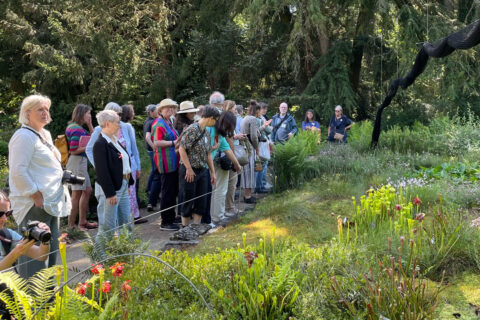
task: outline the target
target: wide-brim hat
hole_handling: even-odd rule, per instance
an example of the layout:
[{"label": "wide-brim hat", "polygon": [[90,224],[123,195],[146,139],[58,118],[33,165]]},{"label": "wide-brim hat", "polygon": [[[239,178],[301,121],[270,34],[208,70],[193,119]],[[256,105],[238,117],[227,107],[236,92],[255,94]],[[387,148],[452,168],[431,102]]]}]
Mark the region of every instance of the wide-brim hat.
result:
[{"label": "wide-brim hat", "polygon": [[197,112],[200,110],[197,108],[195,108],[194,103],[191,101],[184,101],[180,104],[179,111],[177,111],[177,114],[186,113],[192,113]]},{"label": "wide-brim hat", "polygon": [[178,106],[177,102],[174,101],[174,100],[167,98],[161,101],[157,108],[159,110],[163,109],[165,107],[173,107],[177,108]]}]

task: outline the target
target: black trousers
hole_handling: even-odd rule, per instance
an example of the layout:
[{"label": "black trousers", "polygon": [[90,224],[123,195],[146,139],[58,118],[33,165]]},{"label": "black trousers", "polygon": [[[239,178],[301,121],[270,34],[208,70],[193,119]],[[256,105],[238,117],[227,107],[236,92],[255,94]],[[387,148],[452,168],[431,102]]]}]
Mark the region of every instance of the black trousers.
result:
[{"label": "black trousers", "polygon": [[[178,170],[168,173],[164,173],[160,175],[161,185],[161,201],[160,205],[161,211],[162,225],[165,225],[174,223],[176,213],[175,212],[175,207],[177,203],[177,199],[179,184]],[[164,210],[168,208],[168,210]]]}]

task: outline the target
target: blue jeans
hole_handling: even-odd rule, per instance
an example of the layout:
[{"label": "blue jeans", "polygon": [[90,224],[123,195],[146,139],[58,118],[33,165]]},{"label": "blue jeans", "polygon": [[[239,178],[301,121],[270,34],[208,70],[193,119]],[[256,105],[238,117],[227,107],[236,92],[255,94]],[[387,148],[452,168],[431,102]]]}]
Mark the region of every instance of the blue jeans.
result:
[{"label": "blue jeans", "polygon": [[265,190],[266,178],[267,169],[268,165],[268,161],[264,161],[262,164],[263,170],[259,172],[256,172],[255,176],[256,180],[256,186],[255,191]]},{"label": "blue jeans", "polygon": [[147,150],[151,163],[151,167],[152,169],[150,174],[149,177],[147,185],[147,191],[148,193],[151,189],[152,183],[154,178],[154,174],[155,170],[157,170],[154,160],[154,153],[153,151],[149,151]]},{"label": "blue jeans", "polygon": [[96,241],[100,250],[100,254],[102,258],[106,258],[105,249],[105,243],[111,239],[113,235],[118,222],[119,227],[126,225],[127,229],[131,234],[132,230],[132,215],[130,211],[130,205],[128,191],[128,180],[123,180],[121,188],[116,191],[117,201],[116,205],[111,205],[104,195],[97,198],[99,202],[98,208],[103,208],[103,211],[99,211],[98,214],[99,226]]}]

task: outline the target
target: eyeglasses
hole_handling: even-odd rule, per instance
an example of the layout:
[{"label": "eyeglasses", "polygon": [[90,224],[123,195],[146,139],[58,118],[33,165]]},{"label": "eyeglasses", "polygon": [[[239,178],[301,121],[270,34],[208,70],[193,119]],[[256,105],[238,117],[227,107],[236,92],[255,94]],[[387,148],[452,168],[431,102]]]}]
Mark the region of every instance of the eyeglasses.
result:
[{"label": "eyeglasses", "polygon": [[7,218],[12,215],[13,211],[14,210],[10,210],[6,211],[0,211],[0,217],[3,217],[1,216],[6,215]]}]

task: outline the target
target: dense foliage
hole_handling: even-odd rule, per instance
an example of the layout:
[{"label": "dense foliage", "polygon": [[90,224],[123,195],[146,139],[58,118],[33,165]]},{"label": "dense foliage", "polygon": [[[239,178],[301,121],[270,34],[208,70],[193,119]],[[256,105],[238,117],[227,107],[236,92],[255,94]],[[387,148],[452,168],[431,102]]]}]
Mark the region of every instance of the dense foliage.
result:
[{"label": "dense foliage", "polygon": [[[7,112],[0,117],[15,120],[19,99],[29,93],[37,91],[52,97],[54,101],[52,130],[55,134],[62,131],[75,103],[80,102],[91,104],[98,110],[108,101],[133,102],[139,114],[144,106],[168,96],[180,101],[188,99],[203,103],[211,90],[220,90],[241,103],[252,97],[264,99],[276,106],[281,99],[301,106],[301,111],[312,107],[322,122],[326,122],[334,105],[342,103],[348,115],[358,120],[372,117],[388,86],[389,81],[405,73],[410,68],[417,49],[416,43],[438,39],[464,26],[480,14],[477,2],[465,0],[431,2],[427,0],[399,1],[356,0],[352,1],[290,1],[238,0],[233,3],[221,0],[153,1],[96,1],[92,2],[7,0],[0,3],[0,102]],[[462,113],[468,106],[478,115],[478,49],[474,48],[431,63],[414,87],[398,96],[392,108],[386,112],[385,127],[395,124],[412,124],[415,119],[425,122],[439,111],[455,113],[457,109]],[[1,125],[11,128],[15,121],[5,124]]]}]

